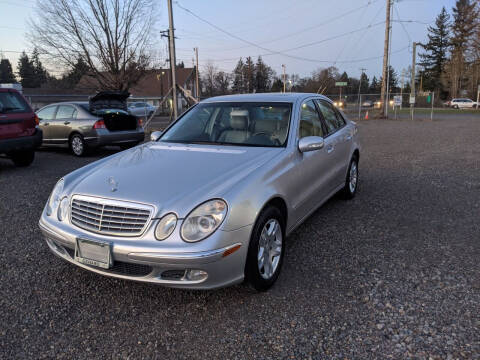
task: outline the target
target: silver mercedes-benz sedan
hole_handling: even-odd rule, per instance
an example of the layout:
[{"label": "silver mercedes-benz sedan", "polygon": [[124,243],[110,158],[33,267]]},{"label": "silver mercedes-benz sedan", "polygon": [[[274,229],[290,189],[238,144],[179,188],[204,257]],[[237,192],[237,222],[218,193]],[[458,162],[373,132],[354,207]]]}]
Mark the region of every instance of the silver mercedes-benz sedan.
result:
[{"label": "silver mercedes-benz sedan", "polygon": [[56,184],[42,214],[39,224],[48,245],[56,255],[76,265],[99,274],[181,288],[208,289],[231,285],[246,280],[257,290],[267,290],[278,278],[284,258],[286,237],[314,211],[338,191],[346,198],[352,198],[357,191],[360,150],[356,125],[335,108],[329,99],[320,95],[287,93],[222,96],[208,99],[191,108],[163,132],[153,132],[150,142],[92,163],[65,176]]}]

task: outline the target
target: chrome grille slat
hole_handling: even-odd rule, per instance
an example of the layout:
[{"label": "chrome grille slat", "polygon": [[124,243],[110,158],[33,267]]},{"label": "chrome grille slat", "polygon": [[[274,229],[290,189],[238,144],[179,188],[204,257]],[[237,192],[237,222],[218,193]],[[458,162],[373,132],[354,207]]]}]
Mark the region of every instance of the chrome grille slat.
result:
[{"label": "chrome grille slat", "polygon": [[71,205],[71,223],[86,230],[102,234],[122,236],[131,236],[140,235],[145,229],[149,221],[152,214],[152,208],[146,205],[130,203],[126,203],[116,200],[98,199],[81,195],[77,195],[73,197]]}]

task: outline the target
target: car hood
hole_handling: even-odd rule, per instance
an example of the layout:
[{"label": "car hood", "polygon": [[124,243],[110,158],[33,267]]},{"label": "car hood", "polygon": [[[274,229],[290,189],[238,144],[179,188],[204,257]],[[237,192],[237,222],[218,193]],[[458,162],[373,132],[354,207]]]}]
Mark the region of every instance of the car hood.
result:
[{"label": "car hood", "polygon": [[170,211],[176,211],[179,217],[183,217],[198,204],[206,200],[217,197],[224,197],[226,191],[285,149],[276,148],[173,144],[159,142],[155,143],[151,142],[134,148],[115,155],[110,158],[99,161],[98,165],[90,167],[71,182],[69,192],[73,194],[79,194],[151,204],[156,206],[158,216]]}]

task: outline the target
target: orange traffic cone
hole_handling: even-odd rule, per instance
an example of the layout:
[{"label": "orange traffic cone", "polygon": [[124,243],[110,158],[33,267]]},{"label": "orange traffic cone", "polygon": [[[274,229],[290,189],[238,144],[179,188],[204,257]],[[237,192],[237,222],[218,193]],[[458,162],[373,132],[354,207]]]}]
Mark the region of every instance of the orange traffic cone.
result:
[{"label": "orange traffic cone", "polygon": [[369,112],[367,111],[365,115],[365,120],[368,120],[369,118]]}]

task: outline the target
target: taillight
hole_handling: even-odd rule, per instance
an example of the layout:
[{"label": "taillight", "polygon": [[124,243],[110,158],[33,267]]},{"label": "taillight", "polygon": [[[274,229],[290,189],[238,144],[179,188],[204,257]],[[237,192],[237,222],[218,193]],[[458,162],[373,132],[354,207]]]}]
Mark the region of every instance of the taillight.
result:
[{"label": "taillight", "polygon": [[105,129],[106,127],[104,121],[105,120],[97,120],[93,126],[93,129]]},{"label": "taillight", "polygon": [[138,127],[142,127],[143,125],[143,118],[138,118]]},{"label": "taillight", "polygon": [[37,114],[34,114],[34,119],[36,127],[37,126],[39,125],[39,118]]}]

